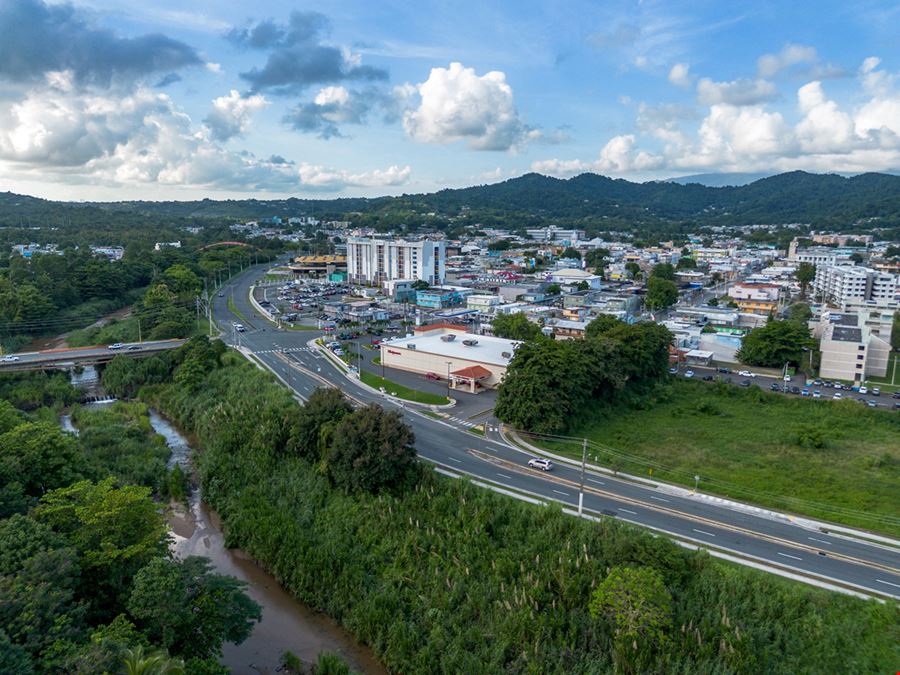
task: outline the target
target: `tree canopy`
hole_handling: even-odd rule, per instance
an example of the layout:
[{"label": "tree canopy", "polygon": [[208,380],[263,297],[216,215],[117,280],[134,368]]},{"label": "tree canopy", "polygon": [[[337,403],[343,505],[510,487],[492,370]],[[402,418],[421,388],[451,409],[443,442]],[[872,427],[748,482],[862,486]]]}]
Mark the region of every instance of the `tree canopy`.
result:
[{"label": "tree canopy", "polygon": [[541,328],[535,323],[530,321],[524,313],[520,313],[503,314],[499,314],[494,317],[491,323],[492,331],[495,336],[507,339],[525,341],[538,339],[542,337]]},{"label": "tree canopy", "polygon": [[743,338],[741,347],[736,354],[740,362],[749,365],[765,367],[782,367],[786,363],[800,364],[803,358],[803,347],[813,347],[813,342],[805,323],[792,320],[775,320],[752,330]]},{"label": "tree canopy", "polygon": [[647,289],[645,297],[645,302],[648,308],[653,309],[665,309],[677,303],[678,299],[678,290],[675,283],[659,276],[651,276],[647,283]]}]

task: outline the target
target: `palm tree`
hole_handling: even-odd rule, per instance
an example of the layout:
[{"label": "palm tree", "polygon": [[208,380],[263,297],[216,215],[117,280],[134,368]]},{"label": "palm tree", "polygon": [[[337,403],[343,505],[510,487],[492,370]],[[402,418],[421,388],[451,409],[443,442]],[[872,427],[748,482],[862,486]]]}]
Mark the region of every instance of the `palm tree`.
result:
[{"label": "palm tree", "polygon": [[159,650],[145,655],[143,645],[130,649],[126,650],[123,663],[125,675],[184,675],[185,671],[183,660],[169,657],[165,651]]}]

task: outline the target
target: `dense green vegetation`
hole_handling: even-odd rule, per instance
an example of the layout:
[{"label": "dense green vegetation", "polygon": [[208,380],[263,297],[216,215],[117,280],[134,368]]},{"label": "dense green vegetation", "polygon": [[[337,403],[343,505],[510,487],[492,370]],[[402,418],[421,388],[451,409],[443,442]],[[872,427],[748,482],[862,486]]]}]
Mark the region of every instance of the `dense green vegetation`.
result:
[{"label": "dense green vegetation", "polygon": [[570,432],[578,441],[539,441],[544,446],[581,459],[581,436],[593,440],[590,451],[601,464],[646,477],[650,469],[654,478],[694,486],[693,475],[701,475],[700,489],[751,502],[896,535],[900,533],[900,416],[893,412],[866,408],[855,401],[820,401],[736,387],[723,383],[711,384],[674,379],[634,406],[596,407],[594,415]]},{"label": "dense green vegetation", "polygon": [[[162,665],[192,673],[223,674],[216,660],[224,642],[245,640],[259,615],[259,607],[244,594],[242,582],[211,573],[204,558],[190,558],[178,562],[169,557],[167,527],[157,498],[169,491],[165,462],[170,452],[150,427],[145,405],[138,403],[118,403],[102,409],[75,409],[71,415],[79,433],[76,437],[60,430],[55,411],[43,407],[30,414],[20,411],[4,396],[0,401],[0,672],[27,675],[34,673],[74,673],[162,672]],[[2,394],[14,394],[31,409],[34,403],[60,404],[67,394],[54,377],[4,376]]]},{"label": "dense green vegetation", "polygon": [[743,338],[741,346],[736,355],[741,363],[756,366],[777,368],[789,363],[799,366],[805,358],[804,354],[816,344],[810,336],[810,332],[801,310],[796,319],[792,313],[790,319],[781,321],[771,320],[766,324],[752,330]]},{"label": "dense green vegetation", "polygon": [[610,317],[601,317],[588,324],[585,340],[558,341],[538,339],[527,341],[517,347],[500,388],[494,412],[499,419],[519,429],[544,433],[560,433],[570,428],[599,402],[611,402],[639,395],[665,375],[668,364],[668,349],[672,337],[665,327],[648,322],[629,325]]},{"label": "dense green vegetation", "polygon": [[[348,413],[334,392],[307,414],[272,377],[242,360],[228,357],[194,391],[172,382],[145,388],[141,394],[195,434],[202,446],[199,470],[206,497],[222,517],[229,545],[239,546],[267,566],[285,587],[304,602],[329,614],[374,648],[389,668],[400,672],[611,672],[726,672],[749,673],[876,672],[893,667],[898,657],[900,616],[896,607],[827,593],[744,568],[720,564],[704,554],[685,551],[666,540],[611,521],[593,523],[566,516],[556,508],[530,505],[430,472],[419,473],[415,484],[401,482],[389,490],[344,489],[329,476],[327,450]],[[629,619],[622,612],[631,606],[649,608]],[[636,650],[624,637],[641,634]]]}]

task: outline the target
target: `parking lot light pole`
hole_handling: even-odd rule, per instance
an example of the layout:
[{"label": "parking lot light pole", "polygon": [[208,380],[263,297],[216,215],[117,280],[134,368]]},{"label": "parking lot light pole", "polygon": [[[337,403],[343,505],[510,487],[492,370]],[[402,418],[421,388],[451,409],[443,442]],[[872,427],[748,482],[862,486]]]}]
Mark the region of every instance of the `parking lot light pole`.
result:
[{"label": "parking lot light pole", "polygon": [[583,502],[584,492],[587,446],[587,439],[583,438],[583,447],[581,471],[579,498],[578,507],[578,515],[581,516],[583,512]]},{"label": "parking lot light pole", "polygon": [[449,400],[450,396],[450,369],[452,362],[450,361],[446,361],[447,367],[447,397]]}]

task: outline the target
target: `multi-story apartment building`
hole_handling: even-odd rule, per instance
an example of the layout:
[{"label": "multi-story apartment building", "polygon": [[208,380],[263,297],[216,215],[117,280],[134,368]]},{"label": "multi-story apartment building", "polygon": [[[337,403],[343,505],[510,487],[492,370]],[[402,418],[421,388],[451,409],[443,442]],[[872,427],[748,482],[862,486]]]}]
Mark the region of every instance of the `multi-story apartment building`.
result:
[{"label": "multi-story apartment building", "polygon": [[887,339],[882,336],[874,335],[868,326],[860,322],[860,315],[831,312],[823,315],[819,329],[821,333],[820,348],[821,353],[820,376],[824,378],[859,382],[868,377],[885,377],[891,350],[888,334]]},{"label": "multi-story apartment building", "polygon": [[585,231],[580,229],[565,229],[552,225],[541,228],[532,228],[526,229],[527,234],[534,240],[539,241],[551,241],[561,243],[573,243],[585,238]]},{"label": "multi-story apartment building", "polygon": [[813,285],[816,294],[822,296],[825,300],[841,306],[855,300],[893,301],[897,293],[897,276],[863,267],[849,266],[822,265],[816,267],[816,275]]},{"label": "multi-story apartment building", "polygon": [[410,279],[424,281],[432,285],[439,285],[444,282],[446,257],[445,242],[441,239],[422,238],[413,240],[409,239],[370,237],[350,237],[347,241],[347,258],[349,282],[367,285],[379,285],[387,281],[398,279]]},{"label": "multi-story apartment building", "polygon": [[728,295],[737,305],[741,312],[753,314],[767,315],[777,309],[781,287],[777,284],[761,283],[738,283],[729,288]]}]

